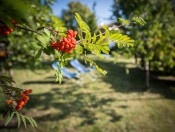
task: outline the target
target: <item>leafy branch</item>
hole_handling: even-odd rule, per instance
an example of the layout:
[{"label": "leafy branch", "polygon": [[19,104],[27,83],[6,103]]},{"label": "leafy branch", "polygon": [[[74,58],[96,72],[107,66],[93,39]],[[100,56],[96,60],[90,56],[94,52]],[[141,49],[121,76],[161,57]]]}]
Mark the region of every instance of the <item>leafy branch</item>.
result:
[{"label": "leafy branch", "polygon": [[32,126],[33,127],[37,127],[37,123],[36,122],[32,117],[28,117],[21,114],[17,112],[8,112],[6,116],[5,125],[6,127],[8,125],[16,113],[16,117],[18,122],[18,129],[23,121],[23,123],[26,128],[27,124],[27,120]]},{"label": "leafy branch", "polygon": [[11,102],[12,104],[8,106],[9,110],[7,113],[6,112],[4,117],[5,121],[5,126],[7,126],[10,122],[16,113],[16,115],[18,123],[18,128],[20,127],[21,123],[22,122],[23,122],[25,127],[26,127],[26,122],[28,121],[33,127],[37,127],[37,123],[36,122],[32,117],[28,117],[23,115],[16,110],[15,107],[17,102],[15,101],[16,97],[13,95],[17,95],[17,96],[21,95],[21,93],[22,89],[15,87],[10,86],[9,84],[14,83],[15,83],[14,80],[13,80],[9,77],[4,76],[0,76],[0,87],[1,87],[3,91],[2,92],[6,97],[7,99],[11,98],[9,99],[15,99],[10,101],[13,101]]}]

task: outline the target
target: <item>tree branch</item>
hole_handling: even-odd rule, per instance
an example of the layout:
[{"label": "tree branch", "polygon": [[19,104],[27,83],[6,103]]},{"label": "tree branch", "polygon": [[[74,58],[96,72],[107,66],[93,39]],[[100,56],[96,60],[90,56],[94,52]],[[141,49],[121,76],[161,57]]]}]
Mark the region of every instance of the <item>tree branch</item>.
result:
[{"label": "tree branch", "polygon": [[16,28],[21,29],[28,31],[30,31],[36,33],[40,35],[42,35],[42,34],[35,30],[28,28],[16,25],[15,26]]}]

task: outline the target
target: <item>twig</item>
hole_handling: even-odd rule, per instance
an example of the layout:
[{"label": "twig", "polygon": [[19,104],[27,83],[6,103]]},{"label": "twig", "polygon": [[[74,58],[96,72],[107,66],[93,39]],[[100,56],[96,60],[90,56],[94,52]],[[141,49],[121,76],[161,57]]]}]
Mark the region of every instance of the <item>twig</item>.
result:
[{"label": "twig", "polygon": [[40,35],[43,35],[35,30],[28,28],[16,25],[14,26],[17,28],[22,29],[28,31],[30,31],[36,33]]}]

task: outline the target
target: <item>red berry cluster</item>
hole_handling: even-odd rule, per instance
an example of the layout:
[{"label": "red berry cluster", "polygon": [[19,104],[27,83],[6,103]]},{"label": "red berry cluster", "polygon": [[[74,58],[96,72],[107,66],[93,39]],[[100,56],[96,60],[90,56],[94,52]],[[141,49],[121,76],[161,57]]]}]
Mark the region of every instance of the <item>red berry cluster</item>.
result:
[{"label": "red berry cluster", "polygon": [[[10,34],[10,33],[14,31],[14,29],[12,28],[7,27],[7,25],[3,24],[1,25],[0,26],[0,35],[6,35],[6,36]],[[14,25],[18,24],[12,19],[10,20],[13,25]]]},{"label": "red berry cluster", "polygon": [[5,25],[4,24],[0,26],[0,35],[6,35],[6,36],[10,34],[10,33],[14,31],[13,28],[9,28]]},{"label": "red berry cluster", "polygon": [[18,111],[21,110],[24,105],[26,104],[29,99],[29,97],[27,95],[33,92],[32,91],[31,89],[28,90],[26,90],[22,93],[21,93],[20,97],[17,102],[17,106],[14,108]]},{"label": "red berry cluster", "polygon": [[68,54],[72,53],[72,51],[76,46],[76,39],[75,38],[77,34],[77,31],[69,30],[68,29],[67,37],[64,38],[60,41],[62,42],[55,41],[51,43],[51,46],[55,49],[63,52],[64,53],[70,53]]}]

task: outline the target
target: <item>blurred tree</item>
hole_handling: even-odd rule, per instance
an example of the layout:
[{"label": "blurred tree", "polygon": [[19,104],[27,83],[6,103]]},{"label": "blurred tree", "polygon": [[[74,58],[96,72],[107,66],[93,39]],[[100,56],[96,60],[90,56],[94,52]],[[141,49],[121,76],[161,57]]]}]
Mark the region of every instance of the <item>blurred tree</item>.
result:
[{"label": "blurred tree", "polygon": [[[21,26],[28,28],[29,26],[36,30],[41,27],[45,27],[46,25],[52,27],[56,30],[60,27],[64,25],[62,21],[62,20],[55,16],[52,12],[51,5],[54,1],[50,0],[46,0],[42,1],[38,0],[26,1],[24,2],[19,0],[15,0],[12,2],[8,0],[6,1],[1,2],[0,11],[1,15],[1,19],[6,18],[6,16],[3,16],[3,12],[7,10],[6,15],[10,16],[9,20],[14,19],[18,24],[23,23],[23,25]],[[27,66],[32,67],[35,65],[33,64],[38,64],[38,61],[34,61],[34,59],[35,51],[39,48],[36,43],[36,38],[34,33],[30,32],[28,32],[25,30],[20,30],[16,29],[14,30],[18,30],[18,32],[14,32],[7,37],[1,36],[0,40],[3,40],[4,38],[9,41],[8,50],[8,57],[6,60],[7,63],[4,64],[5,68],[9,68],[13,64],[23,64],[22,66],[26,65]],[[15,8],[19,6],[22,8],[17,9]],[[35,42],[35,43],[31,43],[31,42]]]},{"label": "blurred tree", "polygon": [[142,66],[144,66],[146,61],[148,62],[152,69],[157,70],[172,71],[175,67],[175,13],[173,10],[175,6],[175,5],[172,0],[139,0],[114,0],[113,9],[113,13],[114,17],[119,18],[119,17],[123,18],[132,19],[133,16],[139,16],[143,18],[147,23],[145,26],[141,27],[136,26],[135,24],[130,24],[132,25],[124,28],[124,29],[128,34],[129,35],[136,40],[134,48],[129,52],[133,54],[134,54],[137,59],[137,57],[141,58]]},{"label": "blurred tree", "polygon": [[69,9],[67,10],[63,10],[62,13],[62,18],[65,23],[67,28],[74,29],[76,29],[77,25],[77,24],[74,18],[75,13],[79,13],[82,18],[89,26],[92,33],[95,32],[96,28],[97,30],[97,23],[95,14],[86,6],[79,2],[70,2],[68,5]]}]

